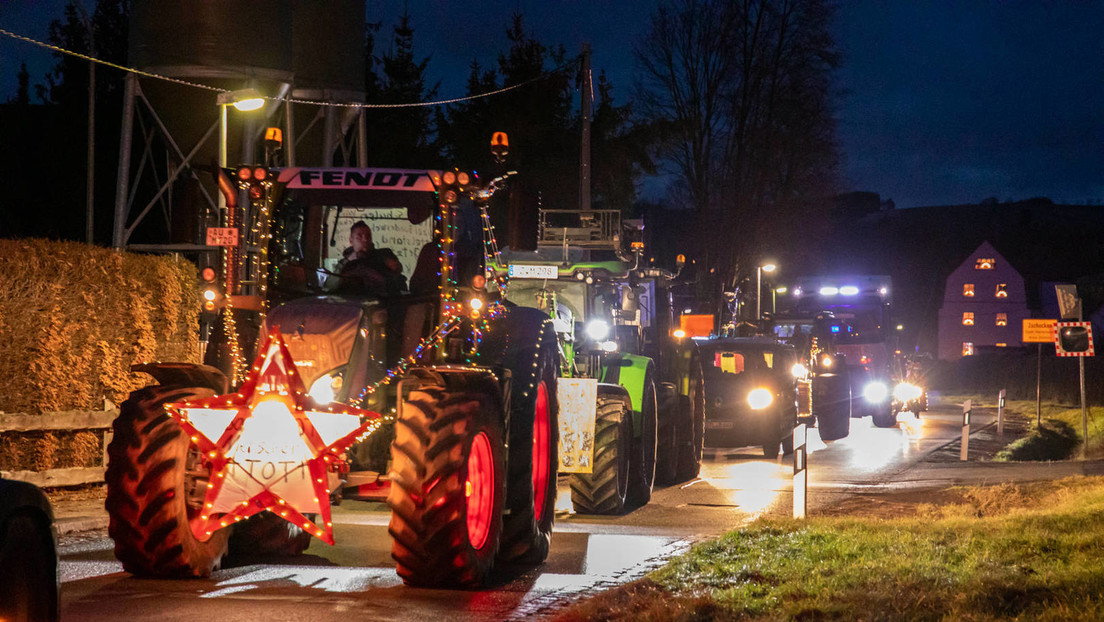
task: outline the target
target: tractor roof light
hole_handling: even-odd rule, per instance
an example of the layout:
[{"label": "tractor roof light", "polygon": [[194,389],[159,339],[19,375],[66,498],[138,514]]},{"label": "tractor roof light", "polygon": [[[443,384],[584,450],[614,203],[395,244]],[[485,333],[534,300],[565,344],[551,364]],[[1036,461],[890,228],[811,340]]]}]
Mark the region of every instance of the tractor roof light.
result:
[{"label": "tractor roof light", "polygon": [[445,171],[442,176],[443,183],[447,185],[455,184],[457,181],[457,177],[455,171]]}]

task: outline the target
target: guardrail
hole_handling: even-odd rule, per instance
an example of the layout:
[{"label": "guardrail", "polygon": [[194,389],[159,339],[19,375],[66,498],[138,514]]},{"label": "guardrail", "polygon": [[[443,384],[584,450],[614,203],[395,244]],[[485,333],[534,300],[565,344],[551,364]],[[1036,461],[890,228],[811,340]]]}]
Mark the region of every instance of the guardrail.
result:
[{"label": "guardrail", "polygon": [[60,430],[103,430],[103,452],[100,466],[50,469],[43,471],[0,471],[3,478],[28,482],[41,487],[60,487],[103,482],[107,459],[106,448],[112,437],[111,423],[119,414],[118,409],[113,408],[100,411],[85,411],[81,410],[48,412],[40,415],[16,414],[0,414],[0,433],[11,432],[26,432]]}]

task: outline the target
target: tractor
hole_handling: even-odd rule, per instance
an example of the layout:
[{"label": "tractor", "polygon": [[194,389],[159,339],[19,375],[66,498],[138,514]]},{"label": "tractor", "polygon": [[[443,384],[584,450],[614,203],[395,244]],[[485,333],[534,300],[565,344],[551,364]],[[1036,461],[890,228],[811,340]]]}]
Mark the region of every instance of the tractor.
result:
[{"label": "tractor", "polygon": [[[210,575],[225,555],[299,554],[314,537],[333,543],[330,506],[346,498],[386,501],[391,510],[392,557],[405,584],[437,587],[474,587],[483,584],[494,568],[537,564],[547,558],[553,522],[558,460],[557,335],[547,313],[505,303],[508,281],[486,270],[495,250],[486,237],[489,198],[506,185],[505,176],[489,181],[468,170],[241,167],[217,172],[227,207],[219,233],[228,237],[208,304],[207,364],[153,363],[136,366],[159,383],[131,393],[114,424],[107,473],[109,531],[125,570],[140,576],[189,577]],[[378,262],[352,274],[341,250],[359,223],[370,226],[375,244],[401,265],[404,282],[385,284]],[[256,362],[249,366],[250,353],[258,340]]]},{"label": "tractor", "polygon": [[539,209],[537,242],[535,250],[506,249],[496,271],[507,272],[511,282],[507,298],[518,306],[535,308],[550,317],[561,353],[561,386],[575,387],[560,394],[560,471],[569,474],[573,510],[583,514],[618,514],[649,502],[654,483],[672,483],[696,477],[700,470],[704,432],[704,396],[701,364],[694,341],[676,336],[670,289],[678,274],[642,265],[643,243],[631,241],[641,228],[623,227],[618,210],[569,210]]}]

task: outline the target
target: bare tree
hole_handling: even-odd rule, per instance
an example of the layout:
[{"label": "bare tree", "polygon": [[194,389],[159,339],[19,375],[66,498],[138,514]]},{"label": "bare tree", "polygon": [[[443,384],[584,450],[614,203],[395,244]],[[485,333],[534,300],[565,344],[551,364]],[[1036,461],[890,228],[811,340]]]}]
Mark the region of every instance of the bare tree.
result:
[{"label": "bare tree", "polygon": [[791,259],[808,249],[828,205],[818,200],[833,195],[836,160],[830,86],[832,72],[839,61],[829,29],[834,10],[827,0],[669,0],[657,9],[648,34],[636,51],[640,73],[637,96],[643,112],[654,123],[668,130],[662,155],[680,181],[678,190],[695,214],[702,260],[727,287],[754,272],[756,264],[766,257]]}]

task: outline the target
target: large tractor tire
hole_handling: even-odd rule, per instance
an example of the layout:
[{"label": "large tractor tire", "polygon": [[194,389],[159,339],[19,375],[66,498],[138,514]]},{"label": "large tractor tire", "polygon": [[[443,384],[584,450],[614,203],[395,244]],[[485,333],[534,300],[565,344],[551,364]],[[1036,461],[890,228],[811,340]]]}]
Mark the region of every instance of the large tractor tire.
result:
[{"label": "large tractor tire", "polygon": [[678,459],[677,481],[686,481],[697,477],[700,472],[704,445],[705,423],[705,399],[703,375],[699,356],[695,354],[691,359],[688,395],[680,397],[680,406],[685,411],[684,419],[686,427],[679,432],[680,444]]},{"label": "large tractor tire", "polygon": [[164,412],[163,404],[213,396],[214,392],[206,387],[154,386],[135,391],[121,406],[119,415],[113,423],[113,438],[108,447],[108,465],[105,475],[107,494],[105,505],[109,516],[109,534],[115,542],[115,554],[127,572],[142,576],[175,577],[205,577],[218,567],[226,549],[230,529],[217,530],[205,542],[192,535],[191,522],[199,519],[207,475],[179,424]]},{"label": "large tractor tire", "polygon": [[393,512],[388,530],[393,538],[392,553],[398,575],[409,585],[432,587],[475,587],[481,585],[492,571],[500,543],[505,492],[504,415],[499,393],[486,388],[493,383],[471,383],[464,389],[446,389],[443,382],[415,389],[402,404],[392,449],[392,487],[387,501]]},{"label": "large tractor tire", "polygon": [[507,359],[507,366],[512,372],[508,472],[507,489],[507,506],[510,511],[503,517],[503,534],[497,562],[511,564],[539,564],[547,558],[554,521],[558,462],[558,434],[557,374],[559,359],[556,336],[550,324],[545,321],[539,343],[519,350]]},{"label": "large tractor tire", "polygon": [[570,476],[571,501],[576,514],[618,515],[624,513],[632,455],[632,415],[620,397],[600,394],[597,399],[595,427],[593,471],[588,474],[577,473]]},{"label": "large tractor tire", "polygon": [[657,419],[657,393],[654,378],[654,370],[649,366],[645,379],[640,416],[641,433],[633,439],[633,465],[630,470],[629,487],[626,502],[631,506],[637,507],[645,505],[650,501],[655,477],[658,417]]},{"label": "large tractor tire", "polygon": [[680,439],[679,435],[680,429],[686,429],[689,425],[689,420],[683,421],[687,414],[680,408],[680,397],[675,386],[669,383],[661,383],[657,388],[658,418],[655,478],[656,483],[665,484],[675,483],[677,480]]},{"label": "large tractor tire", "polygon": [[896,426],[897,422],[897,412],[890,407],[884,407],[877,410],[872,413],[872,421],[875,427],[882,428],[891,428]]},{"label": "large tractor tire", "polygon": [[266,511],[254,515],[235,524],[228,543],[228,555],[233,558],[247,558],[261,556],[292,556],[299,555],[308,548],[313,536],[298,526],[271,512]]},{"label": "large tractor tire", "polygon": [[0,620],[15,622],[53,622],[59,620],[58,556],[47,518],[39,513],[19,510],[9,516],[0,526],[0,566],[4,572],[4,577],[0,581]]},{"label": "large tractor tire", "polygon": [[846,437],[849,433],[851,414],[851,403],[850,386],[846,375],[824,374],[814,378],[812,390],[813,394],[813,406],[816,423],[822,440],[831,441]]}]

